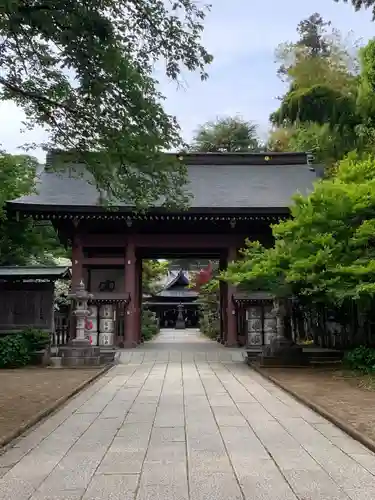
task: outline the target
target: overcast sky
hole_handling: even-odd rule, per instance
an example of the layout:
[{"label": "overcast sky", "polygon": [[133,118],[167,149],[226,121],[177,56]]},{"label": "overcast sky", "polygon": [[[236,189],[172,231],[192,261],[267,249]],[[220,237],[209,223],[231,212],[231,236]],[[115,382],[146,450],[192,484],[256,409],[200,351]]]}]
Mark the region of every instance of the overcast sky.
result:
[{"label": "overcast sky", "polygon": [[[196,75],[184,74],[184,87],[179,86],[163,77],[160,78],[160,88],[167,99],[165,105],[168,112],[177,116],[185,140],[190,140],[197,126],[218,116],[239,115],[258,124],[261,135],[265,135],[268,129],[268,116],[277,106],[276,97],[282,93],[283,87],[276,75],[277,67],[274,62],[274,51],[279,43],[295,39],[297,23],[317,11],[345,34],[353,31],[353,38],[361,38],[364,42],[375,35],[375,23],[371,22],[370,12],[355,12],[351,6],[329,0],[265,0],[261,1],[241,0],[211,0],[212,9],[205,23],[204,45],[216,58],[209,69],[209,79],[202,83]],[[13,103],[1,103],[0,108],[0,143],[4,149],[11,153],[17,153],[18,147],[26,142],[42,142],[46,139],[43,131],[37,130],[21,134],[23,114]],[[44,153],[39,150],[34,153],[40,160],[44,160]]]}]

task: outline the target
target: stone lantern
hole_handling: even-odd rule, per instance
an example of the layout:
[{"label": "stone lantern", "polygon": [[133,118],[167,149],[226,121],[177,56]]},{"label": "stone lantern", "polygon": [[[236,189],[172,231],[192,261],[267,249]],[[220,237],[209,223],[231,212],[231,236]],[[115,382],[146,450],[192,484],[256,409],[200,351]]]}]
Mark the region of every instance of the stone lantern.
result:
[{"label": "stone lantern", "polygon": [[183,304],[181,302],[177,307],[178,314],[176,322],[175,329],[185,329],[186,327],[186,326],[183,314],[184,308]]},{"label": "stone lantern", "polygon": [[59,347],[59,354],[61,357],[61,362],[63,366],[76,366],[74,367],[95,366],[100,365],[101,361],[100,348],[95,346],[91,346],[88,338],[86,338],[85,331],[85,327],[86,319],[89,313],[88,306],[88,300],[92,298],[92,294],[88,293],[85,289],[83,281],[81,281],[74,291],[67,296],[74,301],[74,308],[73,313],[77,320],[76,323],[76,337],[70,341],[68,345]]},{"label": "stone lantern", "polygon": [[74,307],[73,313],[76,318],[76,337],[72,339],[72,343],[77,344],[89,344],[89,340],[90,339],[86,338],[85,331],[86,319],[90,311],[88,309],[88,300],[94,296],[86,291],[83,281],[82,279],[75,291],[68,294],[68,298],[74,301]]}]

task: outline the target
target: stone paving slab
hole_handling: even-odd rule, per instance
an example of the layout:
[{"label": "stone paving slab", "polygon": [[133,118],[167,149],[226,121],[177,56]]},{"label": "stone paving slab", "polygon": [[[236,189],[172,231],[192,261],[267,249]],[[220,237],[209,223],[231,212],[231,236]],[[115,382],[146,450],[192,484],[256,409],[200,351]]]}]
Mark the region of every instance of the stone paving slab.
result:
[{"label": "stone paving slab", "polygon": [[166,331],[141,349],[121,352],[119,364],[43,423],[18,440],[0,456],[0,500],[228,500],[367,500],[375,497],[375,455],[318,415],[251,370],[244,362],[241,349],[228,350],[193,331]]}]

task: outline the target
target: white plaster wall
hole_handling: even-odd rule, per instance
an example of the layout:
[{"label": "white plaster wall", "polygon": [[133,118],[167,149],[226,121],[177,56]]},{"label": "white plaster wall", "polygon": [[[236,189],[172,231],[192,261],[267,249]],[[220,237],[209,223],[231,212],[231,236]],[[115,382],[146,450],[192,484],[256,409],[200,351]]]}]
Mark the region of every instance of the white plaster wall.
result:
[{"label": "white plaster wall", "polygon": [[124,269],[91,269],[91,287],[90,292],[99,292],[99,283],[108,280],[115,282],[115,286],[114,293],[124,293],[124,280],[125,274]]}]

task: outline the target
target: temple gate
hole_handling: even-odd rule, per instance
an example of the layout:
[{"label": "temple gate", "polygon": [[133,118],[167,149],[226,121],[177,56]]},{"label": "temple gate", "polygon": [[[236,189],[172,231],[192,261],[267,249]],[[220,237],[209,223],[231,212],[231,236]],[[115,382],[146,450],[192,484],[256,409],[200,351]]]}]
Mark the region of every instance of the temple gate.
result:
[{"label": "temple gate", "polygon": [[[190,209],[173,213],[159,207],[150,208],[146,213],[136,213],[128,206],[119,204],[116,211],[110,211],[99,204],[100,197],[83,166],[73,162],[64,174],[56,173],[51,169],[59,153],[50,154],[36,194],[20,198],[9,203],[7,208],[17,217],[32,217],[39,220],[51,220],[62,242],[72,248],[72,285],[76,285],[82,281],[92,296],[90,300],[95,327],[92,341],[104,345],[136,346],[141,340],[142,260],[148,258],[186,257],[213,258],[220,261],[220,267],[224,268],[237,257],[239,249],[243,247],[247,238],[260,241],[266,245],[272,244],[271,224],[289,216],[290,197],[297,191],[304,193],[310,189],[318,174],[306,153],[191,153],[182,157],[187,166],[189,181],[187,191],[193,194]],[[239,340],[239,313],[234,299],[236,291],[233,287],[222,283],[220,293],[221,330],[220,341],[227,346],[236,346]],[[119,328],[119,317],[124,328]]]}]

